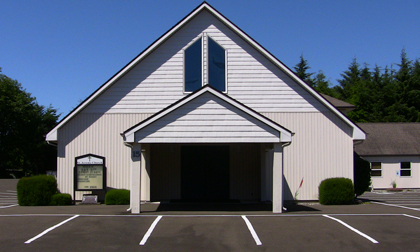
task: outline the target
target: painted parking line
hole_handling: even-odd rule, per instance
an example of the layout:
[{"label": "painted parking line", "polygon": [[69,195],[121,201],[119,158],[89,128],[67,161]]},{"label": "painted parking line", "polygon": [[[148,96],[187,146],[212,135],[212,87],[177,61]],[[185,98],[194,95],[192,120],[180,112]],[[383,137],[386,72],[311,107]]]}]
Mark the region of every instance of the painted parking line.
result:
[{"label": "painted parking line", "polygon": [[262,245],[262,244],[259,238],[252,225],[245,215],[240,216],[242,217],[242,218],[245,222],[250,232],[256,243],[257,246]]},{"label": "painted parking line", "polygon": [[76,215],[72,217],[67,219],[56,225],[47,229],[41,233],[34,237],[26,241],[25,244],[28,244],[37,239],[41,237],[47,233],[64,224],[67,222],[68,222],[80,216],[78,215]]},{"label": "painted parking line", "polygon": [[14,204],[12,205],[4,206],[0,206],[0,209],[8,208],[18,206],[18,204]]},{"label": "painted parking line", "polygon": [[335,218],[328,215],[323,215],[323,216],[331,219],[336,221],[353,231],[369,240],[373,243],[377,244],[379,242],[369,236],[352,227],[344,222],[340,220]]},{"label": "painted parking line", "polygon": [[407,209],[416,211],[420,211],[420,209],[416,208],[412,208],[399,205],[390,204],[377,202],[370,202],[372,203],[382,205],[394,207],[397,207]]},{"label": "painted parking line", "polygon": [[402,215],[408,217],[418,219],[420,220],[420,217],[418,217],[406,214],[404,214]]},{"label": "painted parking line", "polygon": [[162,215],[161,215],[157,217],[151,225],[141,241],[140,241],[139,245],[144,246],[147,241],[154,229],[162,217]]}]

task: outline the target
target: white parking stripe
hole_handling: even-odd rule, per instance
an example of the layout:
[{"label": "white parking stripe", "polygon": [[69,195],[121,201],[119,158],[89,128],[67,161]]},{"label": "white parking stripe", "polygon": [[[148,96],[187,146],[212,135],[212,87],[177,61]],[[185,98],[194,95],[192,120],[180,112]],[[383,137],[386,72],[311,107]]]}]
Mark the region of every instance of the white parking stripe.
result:
[{"label": "white parking stripe", "polygon": [[377,243],[379,242],[375,240],[369,236],[352,227],[344,222],[340,220],[333,217],[327,215],[323,215],[323,216],[331,219],[336,221],[353,231],[369,240],[373,243]]},{"label": "white parking stripe", "polygon": [[405,216],[412,218],[419,219],[420,221],[420,218],[418,217],[406,214],[402,214]]},{"label": "white parking stripe", "polygon": [[26,241],[25,244],[28,244],[37,239],[41,237],[52,230],[58,227],[75,218],[79,217],[79,215],[76,215],[72,217],[50,228],[49,228],[38,235]]},{"label": "white parking stripe", "polygon": [[11,207],[18,206],[18,204],[12,204],[14,205],[5,206],[1,206],[0,209],[7,208]]},{"label": "white parking stripe", "polygon": [[420,209],[416,208],[412,208],[398,205],[390,204],[383,203],[377,202],[371,202],[371,203],[383,205],[395,207],[398,207],[407,209],[411,210],[420,211]]},{"label": "white parking stripe", "polygon": [[140,245],[144,245],[147,241],[147,240],[150,236],[156,226],[162,217],[161,215],[157,217],[149,228],[148,230],[139,244]]},{"label": "white parking stripe", "polygon": [[246,224],[250,232],[256,243],[256,245],[262,245],[262,244],[259,238],[252,225],[245,215],[242,215],[242,217]]}]

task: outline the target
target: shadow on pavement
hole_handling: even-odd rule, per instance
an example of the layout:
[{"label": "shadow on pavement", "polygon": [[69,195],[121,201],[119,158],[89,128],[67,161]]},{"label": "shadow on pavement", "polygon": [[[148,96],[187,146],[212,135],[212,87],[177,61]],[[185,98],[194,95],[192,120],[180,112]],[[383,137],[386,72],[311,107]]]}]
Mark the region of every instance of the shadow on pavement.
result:
[{"label": "shadow on pavement", "polygon": [[[188,202],[172,201],[170,202],[163,203],[152,205],[154,204],[148,204],[142,205],[142,212],[179,212],[183,211],[188,212],[252,212],[267,212],[267,214],[272,213],[272,204],[263,202],[261,203],[250,203],[228,202]],[[319,211],[319,210],[306,205],[285,205],[286,211],[284,211],[288,213],[292,212],[309,211]]]}]

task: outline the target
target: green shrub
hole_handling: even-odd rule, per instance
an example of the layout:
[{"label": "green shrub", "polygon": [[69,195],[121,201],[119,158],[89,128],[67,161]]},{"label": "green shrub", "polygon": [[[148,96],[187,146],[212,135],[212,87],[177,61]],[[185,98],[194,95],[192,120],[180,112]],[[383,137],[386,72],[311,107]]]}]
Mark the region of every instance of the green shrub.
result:
[{"label": "green shrub", "polygon": [[108,205],[126,205],[130,204],[130,191],[125,189],[114,189],[109,191],[108,191],[105,196],[105,204]]},{"label": "green shrub", "polygon": [[53,194],[51,201],[51,205],[57,206],[68,205],[72,205],[72,198],[70,194],[64,193],[58,193],[54,195]]},{"label": "green shrub", "polygon": [[363,159],[356,153],[354,153],[354,186],[355,194],[358,196],[363,194],[369,187],[371,183],[371,170],[370,163],[367,161]]},{"label": "green shrub", "polygon": [[43,206],[50,205],[51,199],[53,195],[57,193],[57,184],[56,179],[52,176],[42,175],[31,177],[26,177],[19,180],[17,184],[17,188],[18,204],[22,206]]},{"label": "green shrub", "polygon": [[353,202],[355,194],[354,193],[354,189],[353,184],[351,180],[347,178],[330,178],[322,181],[319,186],[319,202],[324,205],[337,205],[350,204]]}]

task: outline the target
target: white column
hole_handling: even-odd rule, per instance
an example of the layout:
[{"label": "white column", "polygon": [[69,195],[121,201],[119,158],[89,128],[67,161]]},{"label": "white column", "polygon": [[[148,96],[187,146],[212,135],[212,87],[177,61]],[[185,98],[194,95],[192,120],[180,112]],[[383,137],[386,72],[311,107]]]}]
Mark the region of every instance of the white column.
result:
[{"label": "white column", "polygon": [[273,183],[273,149],[272,145],[262,144],[261,147],[261,200],[264,201],[272,201]]},{"label": "white column", "polygon": [[273,163],[273,201],[272,199],[273,207],[273,213],[280,213],[282,212],[283,202],[283,155],[282,151],[283,147],[279,142],[278,144],[274,144]]},{"label": "white column", "polygon": [[130,203],[131,213],[134,214],[139,214],[141,210],[140,208],[141,204],[140,205],[141,200],[140,195],[141,197],[141,145],[139,144],[134,144],[132,148],[131,159],[132,159],[131,166],[131,182],[130,199]]},{"label": "white column", "polygon": [[150,161],[149,163],[150,157],[150,144],[142,144],[141,147],[142,147],[141,154],[141,200],[148,201],[150,201]]}]

